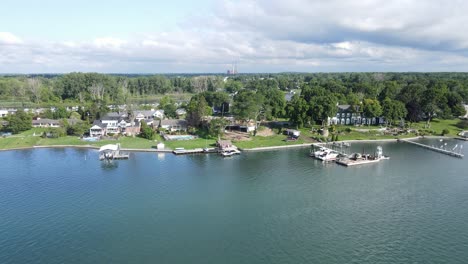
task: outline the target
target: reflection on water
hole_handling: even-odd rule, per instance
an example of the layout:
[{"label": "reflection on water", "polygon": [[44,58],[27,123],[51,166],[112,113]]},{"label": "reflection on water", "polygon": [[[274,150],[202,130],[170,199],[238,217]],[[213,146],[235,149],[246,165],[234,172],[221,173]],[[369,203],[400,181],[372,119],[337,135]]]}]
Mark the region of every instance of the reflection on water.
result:
[{"label": "reflection on water", "polygon": [[102,161],[101,162],[101,168],[106,171],[117,169],[119,166],[119,165],[118,161],[114,160],[104,160]]}]

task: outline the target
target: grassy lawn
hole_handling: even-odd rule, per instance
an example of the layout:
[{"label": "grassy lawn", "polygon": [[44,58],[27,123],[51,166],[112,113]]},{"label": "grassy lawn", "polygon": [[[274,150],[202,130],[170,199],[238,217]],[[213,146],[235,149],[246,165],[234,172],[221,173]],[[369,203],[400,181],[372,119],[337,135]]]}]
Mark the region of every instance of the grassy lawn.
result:
[{"label": "grassy lawn", "polygon": [[287,142],[283,140],[287,137],[284,135],[275,135],[271,136],[267,136],[265,137],[259,136],[251,137],[252,140],[246,141],[234,141],[233,144],[240,148],[244,149],[248,149],[260,147],[282,146],[287,145],[294,145],[299,144],[306,143],[305,138],[306,137],[301,136],[298,140],[294,141],[291,141]]},{"label": "grassy lawn", "polygon": [[[435,119],[430,122],[430,128],[427,130],[433,130],[436,134],[441,135],[443,129],[448,129],[450,133],[449,132],[448,136],[455,136],[460,132],[463,130],[457,127],[456,128],[456,124],[462,120],[458,119],[453,119],[443,120]],[[424,130],[425,128],[426,122],[419,122],[417,123],[412,123],[411,126],[412,129]]]},{"label": "grassy lawn", "polygon": [[[34,128],[19,134],[4,138],[0,138],[0,149],[5,149],[51,145],[89,145],[99,147],[106,144],[111,144],[120,143],[123,148],[148,149],[155,148],[158,142],[163,142],[167,148],[172,149],[182,147],[186,149],[190,149],[210,147],[214,147],[217,139],[211,138],[206,139],[201,137],[193,140],[165,141],[159,136],[154,140],[149,140],[137,137],[122,137],[117,140],[106,140],[95,142],[82,141],[78,137],[72,136],[68,136],[54,139],[48,138],[41,138],[40,135],[47,129],[41,128]],[[320,136],[318,133],[312,132],[310,128],[302,128],[300,138],[296,141],[285,142],[286,135],[276,134],[277,130],[274,129],[275,134],[271,136],[252,136],[250,141],[234,141],[233,143],[240,148],[248,149],[260,147],[265,147],[291,145],[315,142],[313,138]],[[369,140],[390,139],[397,138],[392,135],[384,135],[377,131],[372,130],[379,128],[374,126],[368,127],[359,127],[359,129],[372,129],[368,132],[360,132],[355,130],[355,127],[345,126],[337,126],[339,133],[338,140]],[[460,121],[459,119],[447,120],[436,120],[431,121],[431,128],[428,130],[433,130],[435,134],[440,135],[443,129],[447,129],[450,131],[449,136],[455,136],[462,130],[455,125]],[[425,122],[421,122],[411,124],[412,129],[424,130]],[[399,138],[414,137],[414,134],[400,135]],[[345,128],[350,128],[352,132],[345,132]]]}]

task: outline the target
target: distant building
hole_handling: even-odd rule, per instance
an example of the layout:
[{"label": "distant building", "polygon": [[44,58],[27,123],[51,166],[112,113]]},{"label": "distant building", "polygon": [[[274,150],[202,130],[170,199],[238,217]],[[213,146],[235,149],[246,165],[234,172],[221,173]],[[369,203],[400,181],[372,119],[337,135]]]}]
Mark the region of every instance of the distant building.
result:
[{"label": "distant building", "polygon": [[180,119],[166,119],[160,121],[160,126],[161,128],[172,132],[181,131],[187,131],[188,124],[186,120]]},{"label": "distant building", "polygon": [[8,110],[4,109],[0,109],[0,119],[2,117],[6,117],[8,114]]},{"label": "distant building", "polygon": [[384,124],[385,122],[384,117],[375,117],[369,118],[364,115],[358,105],[355,110],[351,105],[337,105],[338,110],[335,117],[329,117],[328,123],[335,125],[369,125]]}]

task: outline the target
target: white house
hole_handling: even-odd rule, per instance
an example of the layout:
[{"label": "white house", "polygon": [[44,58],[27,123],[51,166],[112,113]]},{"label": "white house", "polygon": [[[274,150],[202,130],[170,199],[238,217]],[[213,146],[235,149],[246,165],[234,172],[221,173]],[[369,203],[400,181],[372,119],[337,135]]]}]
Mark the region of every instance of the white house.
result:
[{"label": "white house", "polygon": [[35,127],[60,127],[60,122],[59,120],[49,119],[39,119],[35,120],[32,120],[32,126]]},{"label": "white house", "polygon": [[90,129],[90,136],[93,137],[99,137],[104,135],[105,133],[104,128],[101,127],[97,125],[93,125]]},{"label": "white house", "polygon": [[335,117],[328,117],[328,125],[369,125],[384,124],[384,118],[378,117],[368,118],[359,111],[359,107],[356,112],[352,109],[351,105],[337,105],[338,110]]},{"label": "white house", "polygon": [[165,120],[161,120],[160,125],[161,123],[161,128],[162,128],[169,131],[186,131],[187,129],[187,121],[182,119],[167,119]]},{"label": "white house", "polygon": [[0,109],[0,117],[6,117],[8,114],[8,110],[2,109]]}]

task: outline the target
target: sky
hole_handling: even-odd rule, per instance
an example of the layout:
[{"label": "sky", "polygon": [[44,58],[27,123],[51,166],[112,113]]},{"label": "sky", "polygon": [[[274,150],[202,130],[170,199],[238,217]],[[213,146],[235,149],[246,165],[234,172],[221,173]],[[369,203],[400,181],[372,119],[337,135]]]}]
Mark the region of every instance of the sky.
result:
[{"label": "sky", "polygon": [[79,72],[126,73],[223,73],[235,62],[239,72],[344,72],[468,71],[468,36],[464,28],[468,23],[468,0],[365,0],[355,1],[333,0],[181,0],[159,1],[149,0],[77,1],[55,0],[2,0],[2,14],[0,18],[0,73],[56,73]]}]

